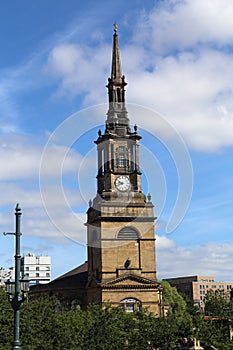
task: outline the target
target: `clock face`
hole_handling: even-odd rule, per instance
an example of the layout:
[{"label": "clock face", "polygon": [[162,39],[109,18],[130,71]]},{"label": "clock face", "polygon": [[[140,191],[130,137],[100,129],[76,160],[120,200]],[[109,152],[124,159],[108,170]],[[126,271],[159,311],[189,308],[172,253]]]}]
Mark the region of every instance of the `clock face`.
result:
[{"label": "clock face", "polygon": [[130,185],[130,179],[129,181],[128,177],[122,175],[118,177],[115,182],[116,186],[119,191],[127,191],[129,189]]}]

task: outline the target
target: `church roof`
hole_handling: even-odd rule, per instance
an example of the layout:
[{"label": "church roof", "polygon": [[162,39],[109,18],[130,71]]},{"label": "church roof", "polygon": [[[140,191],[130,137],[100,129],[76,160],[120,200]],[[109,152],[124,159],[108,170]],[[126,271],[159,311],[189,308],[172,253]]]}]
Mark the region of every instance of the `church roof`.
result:
[{"label": "church roof", "polygon": [[51,282],[53,282],[69,277],[76,275],[80,273],[85,272],[88,270],[88,263],[87,261],[77,267],[58,277]]},{"label": "church roof", "polygon": [[87,266],[88,266],[87,262],[86,262],[81,265],[68,272],[61,276],[51,281],[50,283],[44,284],[35,285],[31,286],[30,290],[32,293],[43,292],[47,292],[53,290],[64,290],[76,288],[80,289],[81,288],[85,288],[86,282],[87,284],[88,275]]}]

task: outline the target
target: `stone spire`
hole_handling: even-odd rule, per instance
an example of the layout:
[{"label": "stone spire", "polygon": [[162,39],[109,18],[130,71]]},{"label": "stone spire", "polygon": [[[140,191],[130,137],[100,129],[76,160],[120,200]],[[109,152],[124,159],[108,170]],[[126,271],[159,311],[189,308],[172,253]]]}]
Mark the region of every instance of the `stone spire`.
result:
[{"label": "stone spire", "polygon": [[117,33],[118,25],[114,24],[113,46],[112,55],[112,59],[111,76],[108,80],[108,84],[107,86],[108,90],[109,102],[109,109],[107,115],[106,128],[106,132],[112,132],[120,135],[124,135],[130,133],[129,120],[127,115],[127,111],[125,105],[125,87],[127,84],[125,81],[125,77],[121,74],[120,54],[118,43],[118,35]]},{"label": "stone spire", "polygon": [[117,33],[118,25],[116,24],[114,24],[114,30],[113,41],[112,60],[112,66],[111,79],[116,82],[119,82],[120,84],[122,76],[121,71],[120,56],[118,42],[118,37]]}]

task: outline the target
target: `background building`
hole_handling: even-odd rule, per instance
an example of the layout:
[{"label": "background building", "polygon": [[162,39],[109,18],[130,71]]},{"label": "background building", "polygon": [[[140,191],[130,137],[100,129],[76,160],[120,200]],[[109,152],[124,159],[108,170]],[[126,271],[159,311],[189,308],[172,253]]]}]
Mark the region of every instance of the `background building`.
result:
[{"label": "background building", "polygon": [[50,281],[51,277],[51,257],[49,256],[37,256],[33,253],[29,253],[29,254],[22,257],[21,260],[21,273],[23,277],[27,276],[30,281],[31,284],[36,283],[34,284],[41,283],[47,283]]},{"label": "background building", "polygon": [[9,279],[14,279],[15,277],[15,271],[14,267],[10,267],[9,269],[6,269],[2,267],[0,269],[0,286],[6,285],[5,284],[5,282]]},{"label": "background building", "polygon": [[195,276],[180,277],[164,279],[172,285],[170,286],[176,287],[178,291],[192,300],[193,300],[194,304],[201,308],[204,308],[204,300],[205,296],[209,290],[222,290],[228,294],[230,299],[231,290],[233,287],[233,282],[216,282],[213,276],[199,276],[195,275]]}]

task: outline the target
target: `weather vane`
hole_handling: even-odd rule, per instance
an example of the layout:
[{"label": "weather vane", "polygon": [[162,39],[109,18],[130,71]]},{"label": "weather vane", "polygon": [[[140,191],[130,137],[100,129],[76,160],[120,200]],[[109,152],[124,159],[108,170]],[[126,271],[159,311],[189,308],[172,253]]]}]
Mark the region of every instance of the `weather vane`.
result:
[{"label": "weather vane", "polygon": [[118,24],[116,23],[114,23],[114,32],[116,33],[118,29]]}]

